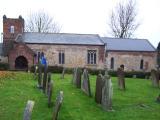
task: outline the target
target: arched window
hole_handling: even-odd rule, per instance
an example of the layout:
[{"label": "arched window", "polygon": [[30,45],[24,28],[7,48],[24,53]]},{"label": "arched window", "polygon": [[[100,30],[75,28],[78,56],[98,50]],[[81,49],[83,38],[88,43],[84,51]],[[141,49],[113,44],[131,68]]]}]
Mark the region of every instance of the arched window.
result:
[{"label": "arched window", "polygon": [[140,64],[140,69],[143,69],[144,63],[143,59],[141,59]]},{"label": "arched window", "polygon": [[112,56],[111,60],[110,69],[114,69],[114,58]]}]

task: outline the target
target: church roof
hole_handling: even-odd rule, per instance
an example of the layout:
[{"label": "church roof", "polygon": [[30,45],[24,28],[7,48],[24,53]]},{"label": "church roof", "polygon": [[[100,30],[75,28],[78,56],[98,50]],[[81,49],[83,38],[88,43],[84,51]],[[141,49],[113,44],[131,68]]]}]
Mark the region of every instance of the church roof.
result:
[{"label": "church roof", "polygon": [[155,51],[155,49],[150,42],[146,39],[130,39],[124,38],[126,39],[122,38],[116,38],[102,37],[102,41],[103,39],[104,43],[107,43],[107,50],[116,51],[151,51],[149,52]]},{"label": "church roof", "polygon": [[22,38],[25,43],[38,44],[64,44],[81,45],[104,45],[104,44],[100,37],[98,36],[100,35],[94,34],[79,34],[63,33],[33,33],[35,32],[31,33],[25,32],[27,33],[23,33]]}]

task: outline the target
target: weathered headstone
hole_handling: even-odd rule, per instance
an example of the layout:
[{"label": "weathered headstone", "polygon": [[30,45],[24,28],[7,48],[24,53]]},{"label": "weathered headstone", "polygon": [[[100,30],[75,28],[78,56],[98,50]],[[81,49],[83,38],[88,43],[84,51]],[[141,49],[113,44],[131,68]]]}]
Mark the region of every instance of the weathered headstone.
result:
[{"label": "weathered headstone", "polygon": [[56,99],[55,107],[54,108],[52,120],[57,120],[58,119],[58,115],[60,110],[63,99],[63,91],[60,91]]},{"label": "weathered headstone", "polygon": [[43,91],[45,94],[46,88],[47,77],[47,73],[48,67],[46,66],[44,66],[44,70],[43,81]]},{"label": "weathered headstone", "polygon": [[98,74],[96,81],[96,85],[95,98],[96,103],[101,104],[102,96],[102,90],[103,82],[103,78],[102,74]]},{"label": "weathered headstone", "polygon": [[153,69],[151,71],[151,78],[153,87],[159,87],[159,75],[157,71]]},{"label": "weathered headstone", "polygon": [[118,67],[117,73],[118,81],[118,85],[119,89],[124,90],[125,90],[125,74],[124,69],[120,67],[119,69]]},{"label": "weathered headstone", "polygon": [[77,70],[76,74],[77,72],[76,77],[76,86],[77,88],[81,88],[81,69],[79,68],[77,68]]},{"label": "weathered headstone", "polygon": [[53,82],[52,81],[48,83],[48,107],[51,107],[52,103],[52,96],[53,86]]},{"label": "weathered headstone", "polygon": [[38,88],[42,88],[42,84],[41,86],[42,82],[41,84],[42,80],[42,66],[39,62],[38,69]]},{"label": "weathered headstone", "polygon": [[48,97],[49,93],[49,85],[51,81],[51,73],[49,71],[48,76],[48,78],[46,84],[46,94]]},{"label": "weathered headstone", "polygon": [[62,72],[61,79],[64,79],[64,76],[66,68],[64,67]]},{"label": "weathered headstone", "polygon": [[82,84],[81,88],[87,95],[91,97],[91,93],[90,84],[89,75],[87,69],[84,69],[82,76]]},{"label": "weathered headstone", "polygon": [[73,72],[72,84],[76,85],[76,78],[77,72],[77,68],[75,68],[74,67]]},{"label": "weathered headstone", "polygon": [[102,107],[105,111],[109,111],[112,110],[112,101],[113,91],[111,79],[109,76],[110,75],[106,75],[105,74],[104,79],[103,83],[104,82],[102,89],[102,100],[101,101]]},{"label": "weathered headstone", "polygon": [[31,120],[31,116],[33,107],[34,105],[34,101],[28,100],[27,104],[24,111],[23,120]]}]

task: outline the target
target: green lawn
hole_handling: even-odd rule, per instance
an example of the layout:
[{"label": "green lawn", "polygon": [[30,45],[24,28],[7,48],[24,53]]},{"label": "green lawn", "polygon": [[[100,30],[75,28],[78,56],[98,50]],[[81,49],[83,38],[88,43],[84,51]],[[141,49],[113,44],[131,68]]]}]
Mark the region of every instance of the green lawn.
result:
[{"label": "green lawn", "polygon": [[[52,79],[54,82],[53,100],[54,102],[58,92],[63,89],[64,93],[64,99],[59,115],[59,120],[160,120],[160,104],[156,103],[155,100],[159,93],[160,93],[160,89],[151,87],[151,81],[142,79],[134,79],[126,78],[126,91],[122,91],[118,90],[117,85],[117,79],[112,77],[113,86],[114,90],[113,97],[113,106],[114,112],[107,112],[103,111],[100,105],[95,103],[94,99],[95,89],[96,76],[90,76],[91,86],[93,96],[94,97],[90,98],[84,94],[81,90],[74,87],[71,83],[72,75],[66,75],[64,80],[60,79],[60,74],[52,74]],[[47,98],[40,90],[35,87],[38,82],[33,79],[33,75],[29,73],[17,72],[12,78],[8,78],[0,79],[0,120],[22,120],[23,116],[23,112],[27,102],[27,100],[34,100],[35,104],[33,109],[32,118],[34,120],[50,120],[52,115],[53,109],[55,107],[49,108],[47,106]]]}]

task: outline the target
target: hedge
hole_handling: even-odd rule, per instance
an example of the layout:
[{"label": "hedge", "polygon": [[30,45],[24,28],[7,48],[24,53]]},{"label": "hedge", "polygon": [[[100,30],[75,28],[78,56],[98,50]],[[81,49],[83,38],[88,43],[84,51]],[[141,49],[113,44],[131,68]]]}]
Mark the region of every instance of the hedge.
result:
[{"label": "hedge", "polygon": [[7,63],[0,63],[0,70],[8,70],[9,68],[9,64]]},{"label": "hedge", "polygon": [[[125,73],[125,77],[132,78],[134,76],[137,78],[149,78],[150,74],[150,72],[136,71],[126,71]],[[61,66],[48,66],[48,72],[55,73],[62,73],[63,69],[63,67]],[[100,73],[104,75],[105,71],[101,69],[88,69],[89,74],[94,75],[98,75]],[[108,71],[109,75],[113,77],[117,77],[117,71],[110,71],[112,70]],[[73,68],[66,68],[65,73],[72,74],[73,72]],[[31,72],[34,72],[34,66],[31,67]],[[42,69],[42,73],[44,70],[44,66]],[[83,70],[85,68],[79,68]]]}]

